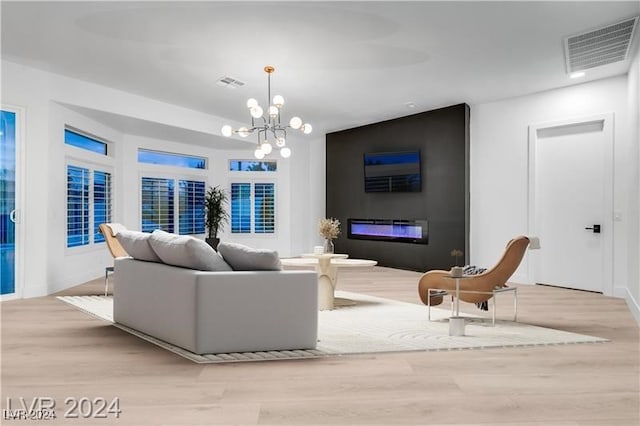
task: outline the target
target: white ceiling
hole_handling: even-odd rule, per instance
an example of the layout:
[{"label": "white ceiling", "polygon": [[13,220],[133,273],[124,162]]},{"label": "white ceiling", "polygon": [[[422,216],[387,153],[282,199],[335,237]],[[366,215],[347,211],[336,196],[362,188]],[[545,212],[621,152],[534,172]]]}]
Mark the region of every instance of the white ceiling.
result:
[{"label": "white ceiling", "polygon": [[[1,2],[2,58],[201,111],[239,122],[248,122],[245,100],[253,96],[266,103],[266,75],[262,70],[265,65],[273,65],[272,92],[285,96],[284,116],[299,115],[314,125],[314,132],[325,133],[459,103],[482,103],[626,73],[629,61],[591,70],[579,81],[569,79],[565,69],[563,38],[640,15],[640,1],[504,2],[278,2]],[[124,132],[154,137],[153,124],[98,111],[78,110]],[[226,75],[244,81],[246,86],[233,90],[218,86],[215,81]],[[207,135],[199,134],[197,140],[206,144]],[[414,110],[406,107],[408,101],[416,104]]]}]

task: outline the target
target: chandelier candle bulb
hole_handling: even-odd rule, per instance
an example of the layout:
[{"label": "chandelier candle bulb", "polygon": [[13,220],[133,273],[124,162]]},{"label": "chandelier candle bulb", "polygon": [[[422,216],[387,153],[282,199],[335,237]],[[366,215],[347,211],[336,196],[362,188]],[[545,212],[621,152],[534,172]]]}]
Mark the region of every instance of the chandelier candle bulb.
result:
[{"label": "chandelier candle bulb", "polygon": [[284,102],[284,98],[280,95],[275,95],[273,98],[273,106],[274,104],[277,108],[281,108],[283,106]]},{"label": "chandelier candle bulb", "polygon": [[295,116],[291,118],[290,123],[290,127],[292,127],[294,129],[300,129],[301,125],[302,125],[302,121],[299,117]]},{"label": "chandelier candle bulb", "polygon": [[263,115],[263,109],[258,105],[256,106],[251,108],[250,111],[251,116],[255,118],[261,118]]},{"label": "chandelier candle bulb", "polygon": [[262,152],[266,155],[270,154],[272,151],[272,146],[268,141],[264,141],[261,145],[260,148]]}]

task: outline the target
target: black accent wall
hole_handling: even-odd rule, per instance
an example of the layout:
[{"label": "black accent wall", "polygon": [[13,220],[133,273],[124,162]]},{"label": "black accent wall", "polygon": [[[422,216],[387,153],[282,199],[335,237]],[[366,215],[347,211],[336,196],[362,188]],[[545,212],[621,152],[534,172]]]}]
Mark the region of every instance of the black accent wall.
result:
[{"label": "black accent wall", "polygon": [[[461,249],[468,261],[469,209],[469,131],[470,109],[465,103],[338,132],[326,134],[326,216],[337,218],[342,223],[342,233],[335,242],[336,252],[349,254],[351,258],[377,259],[378,265],[420,271],[435,269],[449,269],[456,261],[450,254],[453,249]],[[367,152],[387,152],[421,150],[422,191],[413,193],[365,193],[363,155]],[[429,240],[427,245],[398,242],[356,240],[347,238],[347,218],[368,219],[392,219],[429,220]]]}]

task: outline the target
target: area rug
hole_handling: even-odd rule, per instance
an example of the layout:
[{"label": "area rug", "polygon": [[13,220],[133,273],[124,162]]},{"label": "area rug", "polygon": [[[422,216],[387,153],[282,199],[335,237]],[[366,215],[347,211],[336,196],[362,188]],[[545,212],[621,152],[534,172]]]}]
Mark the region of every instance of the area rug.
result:
[{"label": "area rug", "polygon": [[427,310],[425,306],[354,293],[336,291],[342,306],[330,311],[319,311],[318,345],[315,350],[279,351],[198,355],[119,324],[113,322],[113,299],[109,296],[58,296],[60,300],[134,335],[198,363],[232,362],[245,361],[312,358],[342,355],[413,351],[433,351],[569,344],[606,342],[606,339],[508,321],[498,321],[492,327],[490,319],[468,316],[464,336],[449,336],[448,318],[451,313],[447,310],[432,308],[432,321],[427,320]]}]

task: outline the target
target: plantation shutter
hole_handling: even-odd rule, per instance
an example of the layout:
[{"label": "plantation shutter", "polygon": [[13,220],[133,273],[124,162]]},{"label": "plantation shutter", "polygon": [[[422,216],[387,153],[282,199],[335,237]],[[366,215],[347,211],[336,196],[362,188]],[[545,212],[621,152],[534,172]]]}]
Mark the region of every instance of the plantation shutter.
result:
[{"label": "plantation shutter", "polygon": [[201,234],[205,232],[205,209],[204,205],[205,189],[205,182],[186,180],[179,180],[178,186],[179,188],[179,234]]},{"label": "plantation shutter", "polygon": [[275,198],[274,183],[254,183],[254,194],[255,199],[254,204],[254,233],[275,233]]},{"label": "plantation shutter", "polygon": [[111,223],[111,206],[112,202],[111,181],[111,174],[106,172],[98,171],[94,171],[93,176],[94,177],[93,181],[94,221],[93,225],[94,243],[100,242],[104,242],[105,238],[99,230],[99,225],[103,223]]},{"label": "plantation shutter", "polygon": [[141,228],[142,232],[151,232],[156,229],[161,229],[167,232],[174,232],[174,179],[142,177],[141,200],[142,219]]},{"label": "plantation shutter", "polygon": [[231,183],[231,233],[251,233],[251,183]]},{"label": "plantation shutter", "polygon": [[67,247],[75,247],[89,244],[89,170],[85,168],[69,165],[67,167]]}]

